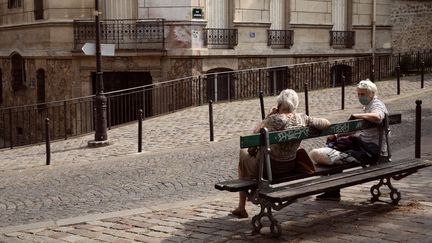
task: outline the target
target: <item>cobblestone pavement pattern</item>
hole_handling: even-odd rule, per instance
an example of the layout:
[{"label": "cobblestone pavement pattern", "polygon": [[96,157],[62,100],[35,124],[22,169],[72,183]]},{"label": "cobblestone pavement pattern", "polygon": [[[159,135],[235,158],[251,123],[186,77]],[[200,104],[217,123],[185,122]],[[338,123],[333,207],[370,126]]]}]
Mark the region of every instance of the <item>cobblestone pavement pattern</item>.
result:
[{"label": "cobblestone pavement pattern", "polygon": [[[9,232],[0,236],[0,242],[50,242],[90,242],[91,240],[112,242],[145,241],[185,241],[265,240],[265,236],[250,234],[251,227],[249,221],[232,219],[226,216],[229,210],[235,207],[236,193],[219,193],[213,187],[215,182],[236,177],[236,162],[238,154],[238,135],[249,133],[260,118],[258,99],[253,100],[215,104],[215,137],[218,142],[208,143],[208,107],[201,106],[144,121],[144,153],[136,154],[136,123],[111,130],[107,136],[115,143],[107,147],[95,149],[86,148],[86,142],[92,139],[92,135],[53,143],[52,166],[42,166],[45,162],[44,146],[34,146],[0,151],[0,216],[0,232]],[[430,187],[431,169],[426,169],[397,183],[404,194],[402,206],[394,208],[381,204],[372,205],[366,202],[368,198],[368,184],[357,186],[343,190],[343,200],[340,204],[316,202],[308,198],[285,209],[275,216],[283,222],[284,240],[302,239],[308,241],[367,241],[372,238],[381,241],[404,241],[408,239],[430,242],[432,236],[430,232],[431,194],[423,190]],[[426,76],[425,88],[420,90],[418,77],[408,77],[401,81],[401,95],[396,95],[396,81],[378,81],[379,96],[387,103],[390,111],[403,113],[403,124],[392,127],[392,148],[402,156],[409,156],[402,150],[414,142],[414,108],[416,99],[423,99],[423,137],[430,138],[432,133],[431,74]],[[340,110],[340,88],[309,92],[310,115],[325,117],[334,122],[344,120],[352,113],[360,111],[354,86],[346,88],[345,110]],[[303,142],[303,147],[322,146],[323,139],[314,139]],[[274,104],[274,97],[267,97],[265,101],[267,110]],[[432,151],[429,138],[423,145],[425,151]],[[299,112],[303,110],[303,94],[299,94],[301,101]],[[256,214],[256,208],[250,207],[251,215]],[[117,214],[101,214],[108,212],[124,212]]]}]

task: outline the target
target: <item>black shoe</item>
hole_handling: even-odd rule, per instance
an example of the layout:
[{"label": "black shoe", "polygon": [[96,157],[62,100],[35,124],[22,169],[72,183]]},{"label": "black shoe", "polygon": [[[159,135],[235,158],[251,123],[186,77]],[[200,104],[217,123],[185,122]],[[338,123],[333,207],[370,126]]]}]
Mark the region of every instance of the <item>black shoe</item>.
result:
[{"label": "black shoe", "polygon": [[321,200],[336,201],[340,201],[340,190],[336,190],[338,191],[334,191],[326,192],[317,196],[316,195],[316,200]]}]

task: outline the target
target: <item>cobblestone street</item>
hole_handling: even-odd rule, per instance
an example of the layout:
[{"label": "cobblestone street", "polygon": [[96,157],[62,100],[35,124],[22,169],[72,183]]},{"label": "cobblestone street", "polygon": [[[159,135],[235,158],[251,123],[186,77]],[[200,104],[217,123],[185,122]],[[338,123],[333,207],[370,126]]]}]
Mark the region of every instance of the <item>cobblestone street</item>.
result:
[{"label": "cobblestone street", "polygon": [[[112,129],[107,134],[113,144],[107,147],[92,149],[86,147],[88,141],[93,139],[94,134],[52,143],[52,165],[45,166],[45,147],[41,145],[1,150],[0,156],[0,242],[120,242],[141,241],[145,242],[212,241],[269,241],[268,235],[252,235],[250,219],[239,220],[228,217],[228,212],[236,206],[237,193],[220,193],[213,187],[216,182],[236,177],[239,135],[248,134],[260,119],[259,99],[252,100],[214,104],[215,142],[209,142],[208,106],[200,106],[144,121],[143,153],[137,154],[137,124],[131,124]],[[427,168],[394,184],[402,191],[401,205],[394,208],[386,204],[369,204],[369,183],[344,189],[341,203],[317,202],[311,198],[306,198],[276,213],[276,218],[282,222],[283,241],[370,242],[431,242],[432,193],[428,190],[431,186],[432,168]],[[432,74],[427,74],[424,90],[420,88],[419,76],[405,77],[401,82],[401,95],[396,95],[396,84],[394,80],[377,82],[379,91],[378,96],[386,102],[390,113],[402,113],[402,124],[392,126],[391,144],[396,158],[413,157],[415,110],[415,99],[423,100],[422,146],[423,156],[430,156],[432,151]],[[345,110],[340,110],[340,87],[309,92],[310,115],[324,117],[333,122],[346,120],[352,112],[360,112],[354,85],[346,88]],[[323,138],[305,140],[302,144],[306,149],[323,145]],[[265,97],[266,111],[274,104],[275,97]],[[304,94],[300,93],[299,113],[304,111]],[[254,215],[259,208],[249,206],[250,215]]]}]

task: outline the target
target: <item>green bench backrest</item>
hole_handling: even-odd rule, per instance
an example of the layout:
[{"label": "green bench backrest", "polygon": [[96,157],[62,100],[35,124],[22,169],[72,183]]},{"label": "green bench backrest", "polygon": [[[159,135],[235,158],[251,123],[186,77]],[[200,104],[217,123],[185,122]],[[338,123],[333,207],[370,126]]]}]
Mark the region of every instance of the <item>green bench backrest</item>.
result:
[{"label": "green bench backrest", "polygon": [[[329,128],[321,131],[312,128],[306,127],[296,127],[281,131],[274,131],[269,133],[270,144],[282,143],[291,141],[324,136],[340,133],[351,132],[369,128],[377,127],[379,125],[360,119],[345,122],[332,124]],[[240,139],[240,147],[245,148],[257,146],[261,146],[260,138],[260,134],[251,134],[253,135],[241,136]],[[392,114],[388,116],[389,125],[401,123],[401,114]]]}]

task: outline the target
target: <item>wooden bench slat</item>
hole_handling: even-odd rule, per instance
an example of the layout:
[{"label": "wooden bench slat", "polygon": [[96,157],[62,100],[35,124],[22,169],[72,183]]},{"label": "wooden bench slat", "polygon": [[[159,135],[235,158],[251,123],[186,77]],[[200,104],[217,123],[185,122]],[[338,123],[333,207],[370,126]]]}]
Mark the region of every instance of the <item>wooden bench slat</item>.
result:
[{"label": "wooden bench slat", "polygon": [[[302,173],[291,174],[283,178],[274,179],[271,184],[277,184],[290,181],[301,179],[313,176],[319,176],[331,174],[336,172],[340,172],[342,170],[354,168],[359,166],[359,164],[351,163],[353,164],[347,164],[335,166],[317,166],[314,174],[313,175]],[[215,184],[215,188],[219,190],[223,190],[231,192],[235,192],[244,191],[252,189],[258,189],[258,181],[255,179],[237,179],[235,180],[231,180],[219,182]]]},{"label": "wooden bench slat", "polygon": [[[333,134],[340,133],[351,132],[369,128],[377,127],[377,124],[376,124],[360,119],[353,120],[339,123],[332,124],[329,128],[319,131],[313,128],[305,127],[295,127],[282,131],[274,131],[269,133],[270,144],[285,142],[296,140],[300,140],[317,137],[326,136]],[[243,148],[258,146],[260,145],[260,134],[251,134],[253,135],[241,136],[240,139],[240,147]],[[389,125],[401,123],[401,114],[392,114],[388,116],[389,121]]]},{"label": "wooden bench slat", "polygon": [[408,172],[414,172],[421,168],[427,167],[432,165],[432,161],[429,159],[416,159],[395,163],[397,162],[393,162],[361,169],[363,171],[359,172],[358,170],[341,174],[335,174],[327,177],[323,177],[313,180],[296,184],[287,185],[275,188],[271,188],[264,190],[259,193],[259,196],[271,202],[276,202],[281,203],[287,201],[291,201],[303,197],[320,193],[327,191],[351,186],[379,179],[385,176],[390,176],[401,173]]},{"label": "wooden bench slat", "polygon": [[237,180],[232,180],[220,182],[215,184],[215,188],[219,190],[223,190],[233,192],[246,191],[250,189],[257,189],[258,187],[258,183],[256,179],[235,179]]}]

